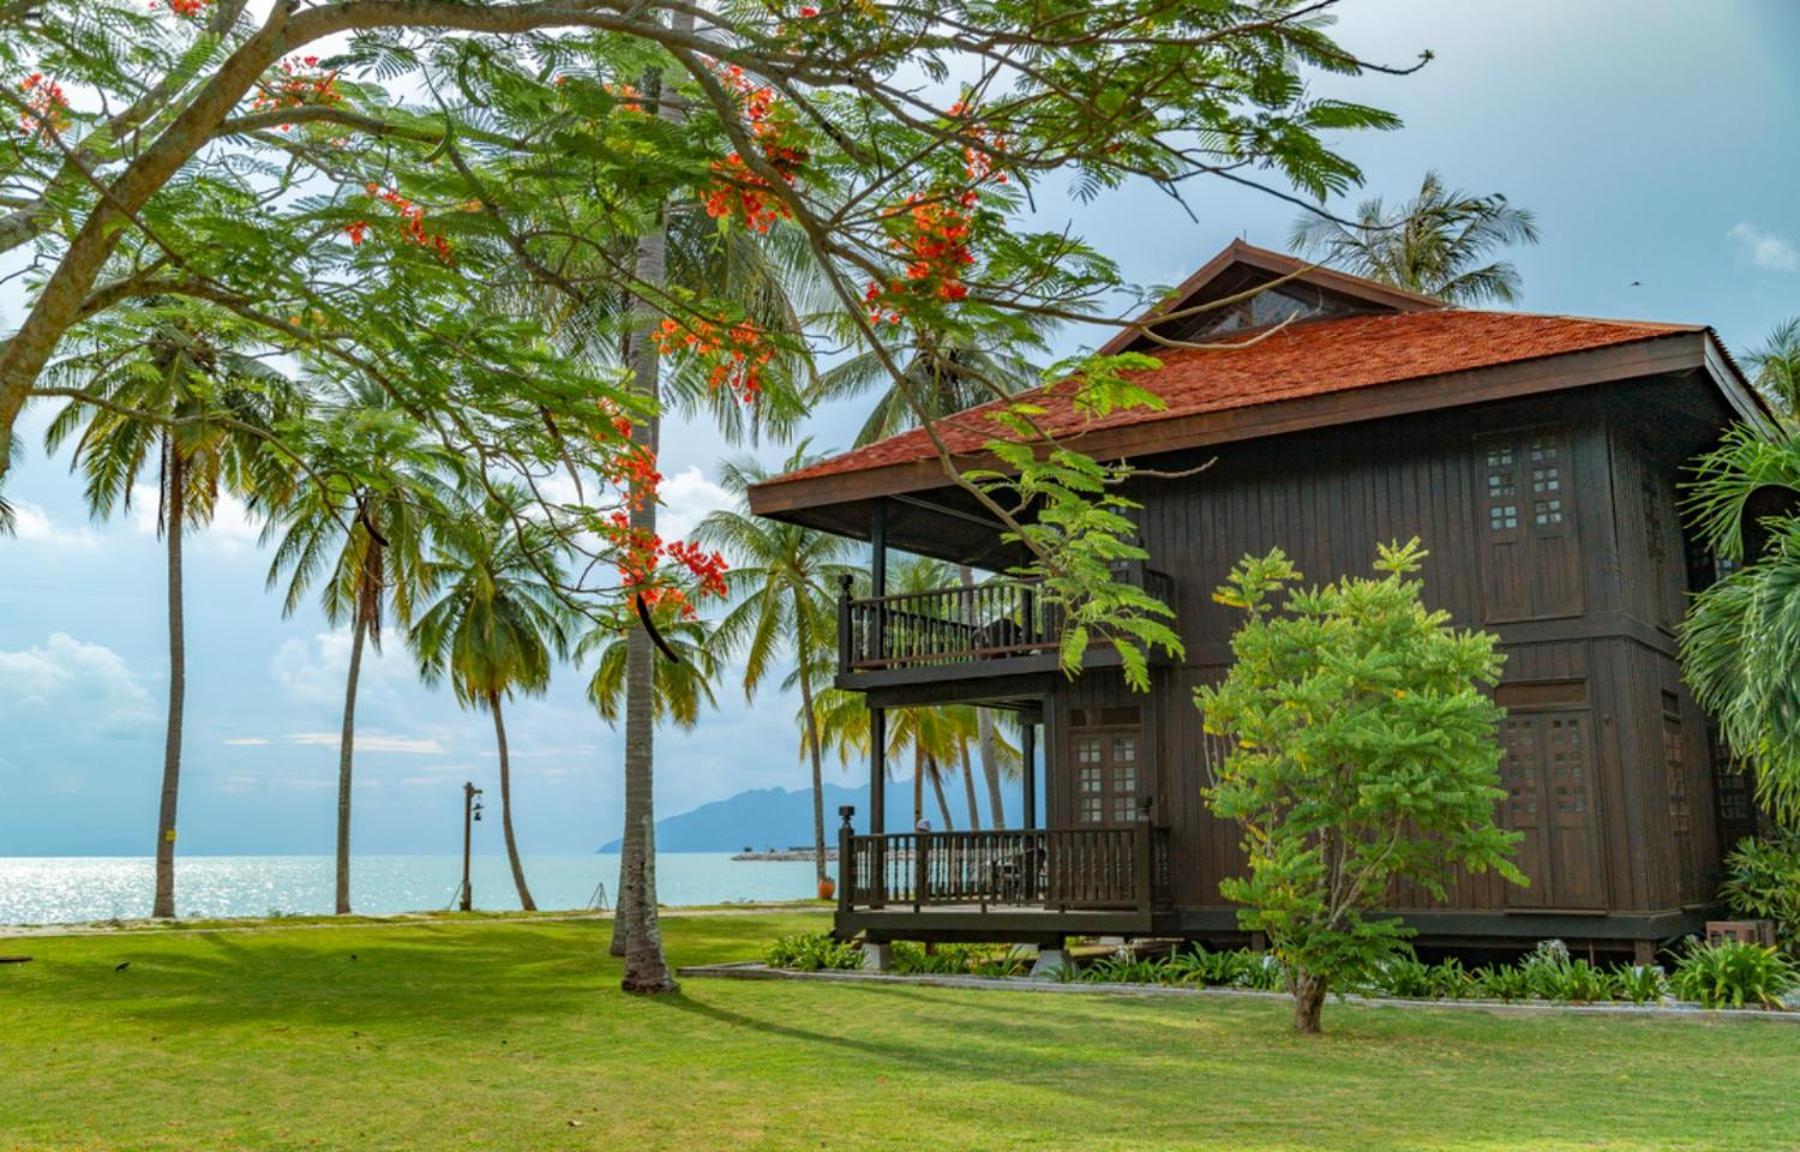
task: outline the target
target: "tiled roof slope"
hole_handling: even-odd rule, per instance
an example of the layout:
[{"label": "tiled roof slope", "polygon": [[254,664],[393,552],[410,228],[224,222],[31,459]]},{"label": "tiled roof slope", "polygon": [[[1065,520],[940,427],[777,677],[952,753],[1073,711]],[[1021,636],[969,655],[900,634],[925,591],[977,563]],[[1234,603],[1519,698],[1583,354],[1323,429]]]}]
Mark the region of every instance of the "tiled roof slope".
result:
[{"label": "tiled roof slope", "polygon": [[[1703,326],[1658,324],[1491,311],[1446,310],[1395,314],[1367,314],[1309,321],[1261,335],[1247,335],[1230,348],[1166,349],[1155,353],[1162,366],[1141,376],[1138,381],[1164,398],[1164,410],[1133,409],[1094,420],[1084,419],[1067,401],[1070,384],[1053,385],[1028,395],[1050,410],[1040,425],[1058,436],[1264,405],[1637,342],[1668,335],[1704,331]],[[933,456],[934,448],[925,433],[916,429],[768,481],[775,484],[915,462]],[[937,432],[953,453],[976,453],[997,431],[985,414],[996,406],[987,404],[938,423]]]}]

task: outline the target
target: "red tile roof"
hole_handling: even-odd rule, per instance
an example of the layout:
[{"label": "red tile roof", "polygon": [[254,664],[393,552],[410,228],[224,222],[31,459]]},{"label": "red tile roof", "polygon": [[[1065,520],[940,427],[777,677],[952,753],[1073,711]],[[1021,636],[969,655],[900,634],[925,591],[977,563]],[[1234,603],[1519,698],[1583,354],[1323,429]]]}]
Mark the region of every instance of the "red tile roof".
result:
[{"label": "red tile roof", "polygon": [[[1161,350],[1154,353],[1163,365],[1138,377],[1140,383],[1158,393],[1167,404],[1164,410],[1132,409],[1093,420],[1082,418],[1067,401],[1070,384],[1058,384],[1026,394],[1050,410],[1039,424],[1059,436],[1257,406],[1637,342],[1674,334],[1702,332],[1704,327],[1488,311],[1444,310],[1393,314],[1369,314],[1308,321],[1263,336],[1245,336],[1235,348]],[[935,455],[926,433],[916,429],[770,480],[771,485],[919,461]],[[937,432],[952,452],[973,454],[998,433],[985,414],[998,406],[991,403],[937,423]]]}]

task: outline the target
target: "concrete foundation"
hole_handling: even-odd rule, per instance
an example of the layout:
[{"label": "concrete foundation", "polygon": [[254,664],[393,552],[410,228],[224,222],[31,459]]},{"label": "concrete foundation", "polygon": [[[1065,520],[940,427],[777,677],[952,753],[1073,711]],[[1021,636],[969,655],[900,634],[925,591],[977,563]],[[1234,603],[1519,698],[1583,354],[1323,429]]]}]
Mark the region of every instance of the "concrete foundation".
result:
[{"label": "concrete foundation", "polygon": [[1066,969],[1070,966],[1071,962],[1066,952],[1061,949],[1041,949],[1030,971],[1030,977],[1034,979],[1055,980]]},{"label": "concrete foundation", "polygon": [[888,972],[893,970],[892,946],[888,944],[878,944],[864,943],[862,950],[862,969],[866,971]]}]

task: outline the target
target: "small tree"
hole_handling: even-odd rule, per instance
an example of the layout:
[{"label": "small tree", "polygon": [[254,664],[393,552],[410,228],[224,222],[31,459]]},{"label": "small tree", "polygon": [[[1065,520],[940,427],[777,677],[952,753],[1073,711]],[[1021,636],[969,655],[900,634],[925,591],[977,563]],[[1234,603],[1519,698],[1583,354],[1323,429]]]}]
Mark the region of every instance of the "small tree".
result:
[{"label": "small tree", "polygon": [[[1222,894],[1239,904],[1242,927],[1264,933],[1290,974],[1298,1032],[1317,1033],[1323,1000],[1401,948],[1410,932],[1399,919],[1366,917],[1385,902],[1395,879],[1411,880],[1440,896],[1448,869],[1497,870],[1512,882],[1525,882],[1509,858],[1517,838],[1494,823],[1499,787],[1496,727],[1503,711],[1479,690],[1498,681],[1501,660],[1488,633],[1452,630],[1447,614],[1422,605],[1420,581],[1408,578],[1426,554],[1417,541],[1379,548],[1378,578],[1348,578],[1314,590],[1290,589],[1302,576],[1280,550],[1244,560],[1214,597],[1249,616],[1232,640],[1235,664],[1221,685],[1196,690],[1207,732],[1229,738],[1233,746],[1206,797],[1214,813],[1240,823],[1250,874],[1221,883]],[[1285,604],[1277,611],[1271,599],[1285,589]]]}]

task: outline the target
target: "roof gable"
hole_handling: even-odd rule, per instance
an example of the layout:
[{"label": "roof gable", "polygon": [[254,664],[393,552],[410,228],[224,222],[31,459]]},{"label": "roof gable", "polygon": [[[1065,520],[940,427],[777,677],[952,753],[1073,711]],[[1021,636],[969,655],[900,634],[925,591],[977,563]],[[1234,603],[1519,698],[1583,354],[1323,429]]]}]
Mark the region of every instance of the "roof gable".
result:
[{"label": "roof gable", "polygon": [[[1235,240],[1176,288],[1165,301],[1143,312],[1101,347],[1100,354],[1111,355],[1130,350],[1155,350],[1162,345],[1147,330],[1167,340],[1193,341],[1290,322],[1372,313],[1405,313],[1448,309],[1445,302],[1310,263],[1296,257]],[[1159,323],[1150,323],[1158,317],[1172,317]]]}]

